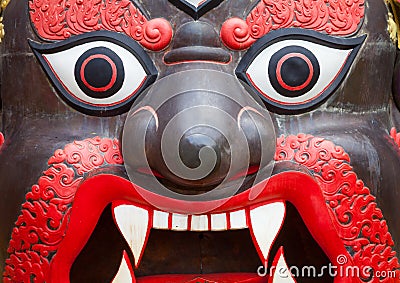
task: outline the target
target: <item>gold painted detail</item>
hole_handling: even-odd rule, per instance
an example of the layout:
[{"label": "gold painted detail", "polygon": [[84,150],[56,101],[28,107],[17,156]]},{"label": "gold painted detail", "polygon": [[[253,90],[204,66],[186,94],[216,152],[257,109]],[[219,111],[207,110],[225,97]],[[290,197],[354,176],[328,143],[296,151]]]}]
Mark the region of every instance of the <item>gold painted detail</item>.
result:
[{"label": "gold painted detail", "polygon": [[391,12],[389,12],[388,15],[388,32],[393,43],[395,43],[399,40],[397,40],[398,34],[398,28],[396,23]]},{"label": "gold painted detail", "polygon": [[395,44],[397,40],[397,45],[399,49],[400,47],[400,35],[399,31],[400,23],[400,0],[386,0],[387,5],[389,6],[390,10],[388,13],[388,30],[390,37]]},{"label": "gold painted detail", "polygon": [[5,31],[3,21],[3,15],[4,11],[9,3],[11,1],[9,0],[0,0],[0,44],[5,35]]}]

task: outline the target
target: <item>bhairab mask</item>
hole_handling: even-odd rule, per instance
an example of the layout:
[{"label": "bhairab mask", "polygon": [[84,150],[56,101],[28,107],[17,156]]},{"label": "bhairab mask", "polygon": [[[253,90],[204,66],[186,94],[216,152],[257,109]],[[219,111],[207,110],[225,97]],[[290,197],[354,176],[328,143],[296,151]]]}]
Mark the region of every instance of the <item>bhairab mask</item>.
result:
[{"label": "bhairab mask", "polygon": [[2,3],[1,13],[6,31],[1,47],[1,65],[0,238],[0,259],[4,282],[284,282],[400,282],[398,251],[400,247],[400,213],[398,184],[400,180],[400,124],[400,94],[396,36],[398,3],[378,0],[281,0],[277,1],[187,0],[134,1],[126,0],[14,0]]}]

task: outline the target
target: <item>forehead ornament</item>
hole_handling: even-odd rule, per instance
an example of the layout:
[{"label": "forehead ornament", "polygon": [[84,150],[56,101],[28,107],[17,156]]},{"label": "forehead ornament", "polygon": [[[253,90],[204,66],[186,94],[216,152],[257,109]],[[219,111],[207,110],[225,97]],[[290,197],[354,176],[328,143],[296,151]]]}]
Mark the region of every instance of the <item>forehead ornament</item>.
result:
[{"label": "forehead ornament", "polygon": [[236,17],[231,18],[224,22],[221,29],[221,37],[225,45],[229,48],[235,50],[241,50],[246,49],[252,45],[256,40],[273,30],[292,27],[309,29],[332,35],[350,35],[357,31],[360,23],[364,16],[364,0],[317,0],[309,1],[301,0],[297,1],[285,0],[261,0],[254,8],[247,17],[246,20]]}]

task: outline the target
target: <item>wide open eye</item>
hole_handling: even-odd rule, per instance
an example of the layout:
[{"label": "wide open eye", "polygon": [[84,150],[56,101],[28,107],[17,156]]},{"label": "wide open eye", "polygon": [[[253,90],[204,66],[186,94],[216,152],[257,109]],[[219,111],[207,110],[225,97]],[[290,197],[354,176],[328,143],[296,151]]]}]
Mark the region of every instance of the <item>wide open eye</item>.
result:
[{"label": "wide open eye", "polygon": [[236,70],[236,75],[256,91],[265,102],[267,107],[272,111],[279,113],[291,113],[300,112],[316,106],[323,101],[337,88],[349,69],[366,36],[355,38],[336,38],[313,31],[300,29],[284,29],[271,32],[257,41],[247,52],[243,57]]},{"label": "wide open eye", "polygon": [[157,75],[157,71],[149,57],[138,43],[132,39],[122,34],[104,31],[98,31],[74,37],[59,43],[43,45],[30,41],[29,44],[64,101],[76,109],[87,114],[99,116],[110,116],[120,114],[128,110],[136,97],[142,90],[155,81]]}]

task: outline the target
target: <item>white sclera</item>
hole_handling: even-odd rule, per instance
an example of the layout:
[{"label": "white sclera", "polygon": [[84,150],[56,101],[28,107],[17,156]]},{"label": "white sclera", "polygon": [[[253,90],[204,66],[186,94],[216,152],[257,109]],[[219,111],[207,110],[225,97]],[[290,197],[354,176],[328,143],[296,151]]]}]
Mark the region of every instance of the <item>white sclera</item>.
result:
[{"label": "white sclera", "polygon": [[[136,56],[121,46],[107,41],[94,41],[70,48],[70,49],[50,54],[43,54],[44,58],[46,59],[56,75],[65,87],[68,92],[79,100],[92,105],[103,106],[117,104],[125,100],[137,91],[144,81],[147,75],[142,65],[138,60]],[[113,95],[109,97],[101,99],[91,97],[87,95],[81,90],[76,81],[74,72],[76,62],[83,53],[95,47],[105,47],[110,49],[115,52],[119,56],[123,63],[125,77],[121,88]]]},{"label": "white sclera", "polygon": [[[319,96],[325,89],[331,85],[344,66],[349,55],[353,49],[341,50],[303,40],[284,40],[273,44],[264,49],[252,62],[248,68],[246,74],[257,89],[266,97],[279,103],[296,105],[305,103]],[[320,69],[320,74],[316,83],[310,91],[298,97],[287,97],[280,94],[273,88],[269,79],[268,70],[269,63],[272,56],[281,49],[288,46],[300,46],[307,49],[315,55],[319,63]]]}]

